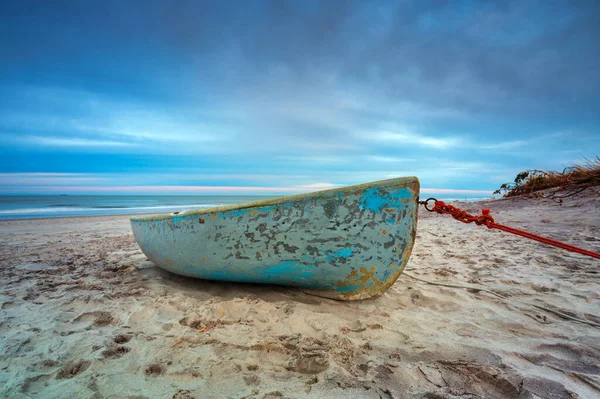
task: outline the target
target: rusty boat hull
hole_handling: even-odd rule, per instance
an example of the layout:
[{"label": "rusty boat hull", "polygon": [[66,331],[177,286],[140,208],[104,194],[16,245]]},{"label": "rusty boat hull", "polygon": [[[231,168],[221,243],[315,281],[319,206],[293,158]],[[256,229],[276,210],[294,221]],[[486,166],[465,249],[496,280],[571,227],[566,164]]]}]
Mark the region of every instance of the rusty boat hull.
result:
[{"label": "rusty boat hull", "polygon": [[297,287],[308,293],[340,300],[360,300],[381,294],[393,285],[402,272],[412,251],[417,225],[419,183],[417,177],[406,177],[237,205],[159,215],[135,216],[131,218],[132,230],[139,245],[146,256],[159,267],[175,274],[204,279],[250,283],[263,283]]}]

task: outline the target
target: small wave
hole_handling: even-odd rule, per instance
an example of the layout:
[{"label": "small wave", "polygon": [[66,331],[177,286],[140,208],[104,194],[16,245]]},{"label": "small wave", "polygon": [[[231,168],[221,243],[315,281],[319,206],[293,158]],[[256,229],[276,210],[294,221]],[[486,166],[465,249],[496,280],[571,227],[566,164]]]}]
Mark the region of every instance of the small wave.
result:
[{"label": "small wave", "polygon": [[46,213],[60,213],[58,212],[81,211],[86,208],[51,208],[45,207],[47,208],[22,208],[18,209],[0,210],[0,214],[24,214],[41,213],[39,214]]},{"label": "small wave", "polygon": [[134,210],[157,209],[176,209],[174,208],[181,209],[187,209],[191,210],[201,208],[207,208],[221,206],[224,204],[193,204],[191,205],[168,205],[154,206],[136,207],[132,207],[127,209]]},{"label": "small wave", "polygon": [[112,210],[121,211],[125,210],[133,212],[141,211],[168,210],[182,209],[191,210],[201,208],[207,208],[219,206],[223,204],[192,204],[190,205],[172,205],[150,206],[137,207],[119,206],[98,206],[85,208],[81,207],[55,207],[33,208],[20,208],[16,209],[0,210],[0,215],[38,214],[43,215],[47,214],[49,215],[59,213],[75,213],[88,214],[92,215],[96,212],[102,212],[104,213]]}]

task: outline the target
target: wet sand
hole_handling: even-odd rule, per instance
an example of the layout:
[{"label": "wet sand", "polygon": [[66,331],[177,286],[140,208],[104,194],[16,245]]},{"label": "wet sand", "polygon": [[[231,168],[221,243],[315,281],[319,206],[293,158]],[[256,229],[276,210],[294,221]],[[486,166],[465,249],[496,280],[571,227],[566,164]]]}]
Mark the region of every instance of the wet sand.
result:
[{"label": "wet sand", "polygon": [[[193,280],[164,272],[147,260],[136,245],[126,216],[0,221],[0,397],[13,398],[489,398],[600,398],[600,328],[570,320],[531,305],[547,307],[600,324],[600,261],[500,232],[421,212],[417,240],[406,272],[419,278],[444,283],[480,286],[508,297],[503,300],[486,292],[429,285],[403,275],[384,296],[360,302],[342,302],[311,296],[290,288]],[[489,206],[497,222],[528,230],[600,252],[600,198],[590,196],[568,200],[561,205],[542,199],[459,204],[474,212]]]}]

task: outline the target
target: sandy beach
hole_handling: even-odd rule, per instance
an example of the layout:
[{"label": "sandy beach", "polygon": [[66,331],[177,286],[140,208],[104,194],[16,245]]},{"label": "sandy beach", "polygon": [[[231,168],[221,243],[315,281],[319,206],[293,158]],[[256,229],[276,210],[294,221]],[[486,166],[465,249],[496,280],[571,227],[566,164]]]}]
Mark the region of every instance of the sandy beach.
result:
[{"label": "sandy beach", "polygon": [[[283,287],[201,281],[170,274],[154,266],[141,252],[132,236],[128,216],[113,216],[0,221],[0,397],[7,398],[402,398],[600,398],[600,328],[565,318],[533,306],[548,307],[594,323],[600,323],[600,261],[486,228],[463,224],[448,217],[421,212],[416,244],[406,271],[415,277],[441,283],[471,285],[491,290],[508,298],[504,300],[482,291],[430,285],[403,275],[387,293],[374,299],[357,302],[338,302]],[[600,197],[586,196],[567,200],[561,205],[546,199],[517,199],[458,204],[473,213],[489,206],[496,221],[600,252]]]}]

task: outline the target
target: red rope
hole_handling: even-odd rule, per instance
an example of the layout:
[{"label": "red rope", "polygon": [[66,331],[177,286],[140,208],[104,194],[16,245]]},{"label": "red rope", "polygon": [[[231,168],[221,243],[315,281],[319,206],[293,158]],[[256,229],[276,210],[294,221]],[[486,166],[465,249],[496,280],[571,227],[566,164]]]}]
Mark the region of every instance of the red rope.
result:
[{"label": "red rope", "polygon": [[541,236],[511,227],[496,223],[491,215],[489,209],[482,209],[482,216],[474,216],[459,208],[447,204],[442,201],[435,200],[434,207],[428,210],[442,214],[449,214],[454,218],[465,223],[474,223],[478,225],[484,225],[489,228],[493,228],[501,230],[557,247],[574,252],[600,259],[600,253],[588,250],[572,245]]}]

